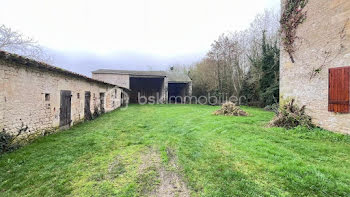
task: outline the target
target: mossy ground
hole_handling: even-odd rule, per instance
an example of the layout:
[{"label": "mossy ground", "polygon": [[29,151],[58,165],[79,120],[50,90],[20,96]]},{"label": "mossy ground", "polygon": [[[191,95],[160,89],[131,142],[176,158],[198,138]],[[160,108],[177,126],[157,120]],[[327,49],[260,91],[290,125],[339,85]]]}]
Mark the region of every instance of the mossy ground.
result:
[{"label": "mossy ground", "polygon": [[220,107],[192,105],[150,105],[144,106],[134,105],[125,110],[119,110],[104,115],[95,120],[75,126],[71,129],[38,139],[29,145],[0,157],[0,196],[112,196],[142,196],[160,185],[156,168],[150,166],[143,171],[139,169],[143,164],[143,156],[146,150],[152,149],[159,152],[160,161],[165,169],[175,170],[169,164],[169,155],[175,158],[179,167],[177,172],[186,184],[191,196],[346,196],[350,194],[350,137],[319,129],[309,130],[302,128],[287,130],[280,128],[266,128],[267,124],[275,114],[260,109],[243,107],[250,115],[246,117],[229,117],[211,115]]}]

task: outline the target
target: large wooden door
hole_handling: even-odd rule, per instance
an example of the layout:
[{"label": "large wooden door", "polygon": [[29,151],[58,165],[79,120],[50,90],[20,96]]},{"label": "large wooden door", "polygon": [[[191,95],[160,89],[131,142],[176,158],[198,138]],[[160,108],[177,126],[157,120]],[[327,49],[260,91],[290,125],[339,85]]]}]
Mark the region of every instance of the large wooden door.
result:
[{"label": "large wooden door", "polygon": [[84,116],[85,120],[91,120],[92,118],[91,110],[90,106],[91,94],[89,91],[86,91],[85,94],[85,101],[84,112]]},{"label": "large wooden door", "polygon": [[60,100],[60,127],[66,126],[70,126],[71,120],[71,91],[63,90],[61,91]]}]

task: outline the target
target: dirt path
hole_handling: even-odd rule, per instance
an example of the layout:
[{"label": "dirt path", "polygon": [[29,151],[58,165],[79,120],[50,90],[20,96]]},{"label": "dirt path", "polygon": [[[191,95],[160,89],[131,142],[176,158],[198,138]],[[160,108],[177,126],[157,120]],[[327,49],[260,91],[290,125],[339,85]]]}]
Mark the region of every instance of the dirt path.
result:
[{"label": "dirt path", "polygon": [[147,175],[148,180],[143,181],[149,181],[149,183],[139,183],[143,186],[141,192],[146,196],[169,197],[177,196],[182,197],[189,197],[190,193],[185,183],[179,173],[179,168],[177,165],[176,156],[171,149],[167,149],[167,153],[169,162],[167,167],[162,163],[160,153],[154,149],[150,148],[141,158],[143,162],[140,168],[140,174]]}]

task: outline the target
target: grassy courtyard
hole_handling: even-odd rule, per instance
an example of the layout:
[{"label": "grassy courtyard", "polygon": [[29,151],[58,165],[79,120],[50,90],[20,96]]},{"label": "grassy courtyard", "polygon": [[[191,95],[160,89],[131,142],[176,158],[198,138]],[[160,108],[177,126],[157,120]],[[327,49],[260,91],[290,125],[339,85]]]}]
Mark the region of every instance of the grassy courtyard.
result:
[{"label": "grassy courtyard", "polygon": [[243,108],[251,115],[247,117],[233,117],[215,116],[210,114],[219,107],[192,105],[162,105],[142,106],[134,105],[125,110],[119,110],[104,115],[93,121],[77,125],[69,130],[41,138],[17,151],[0,156],[0,196],[114,196],[150,196],[154,195],[193,196],[350,196],[350,137],[318,129],[311,131],[301,128],[290,130],[278,128],[266,128],[267,122],[273,118],[273,113],[254,108]]}]

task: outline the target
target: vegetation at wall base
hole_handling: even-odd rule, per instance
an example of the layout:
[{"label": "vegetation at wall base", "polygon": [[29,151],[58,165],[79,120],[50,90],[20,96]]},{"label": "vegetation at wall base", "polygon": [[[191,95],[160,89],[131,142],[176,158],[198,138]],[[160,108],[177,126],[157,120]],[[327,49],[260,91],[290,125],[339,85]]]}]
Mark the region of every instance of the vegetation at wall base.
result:
[{"label": "vegetation at wall base", "polygon": [[304,127],[310,129],[314,128],[315,126],[312,122],[312,120],[310,116],[305,113],[305,107],[307,106],[303,106],[300,108],[295,104],[295,100],[293,98],[290,102],[281,107],[279,112],[275,118],[270,122],[270,126],[274,126],[281,127],[288,129],[290,129],[295,128],[299,126]]},{"label": "vegetation at wall base", "polygon": [[9,134],[4,131],[1,131],[0,134],[0,155],[11,150],[12,148],[13,150],[12,144],[13,140],[13,136]]},{"label": "vegetation at wall base", "polygon": [[[274,127],[267,129],[266,125],[274,117],[274,113],[256,108],[240,107],[250,115],[245,117],[231,116],[215,116],[211,113],[221,107],[216,106],[186,105],[130,105],[127,110],[119,110],[102,115],[95,120],[79,124],[68,130],[40,138],[30,144],[12,152],[0,155],[0,196],[142,196],[144,192],[150,192],[163,184],[162,178],[159,174],[159,165],[182,178],[192,196],[347,196],[350,192],[350,151],[350,136],[342,135],[315,128],[310,130],[304,127],[298,127],[290,130]],[[159,157],[155,165],[145,165],[144,159],[150,147],[158,154],[152,154],[155,158]]]}]

